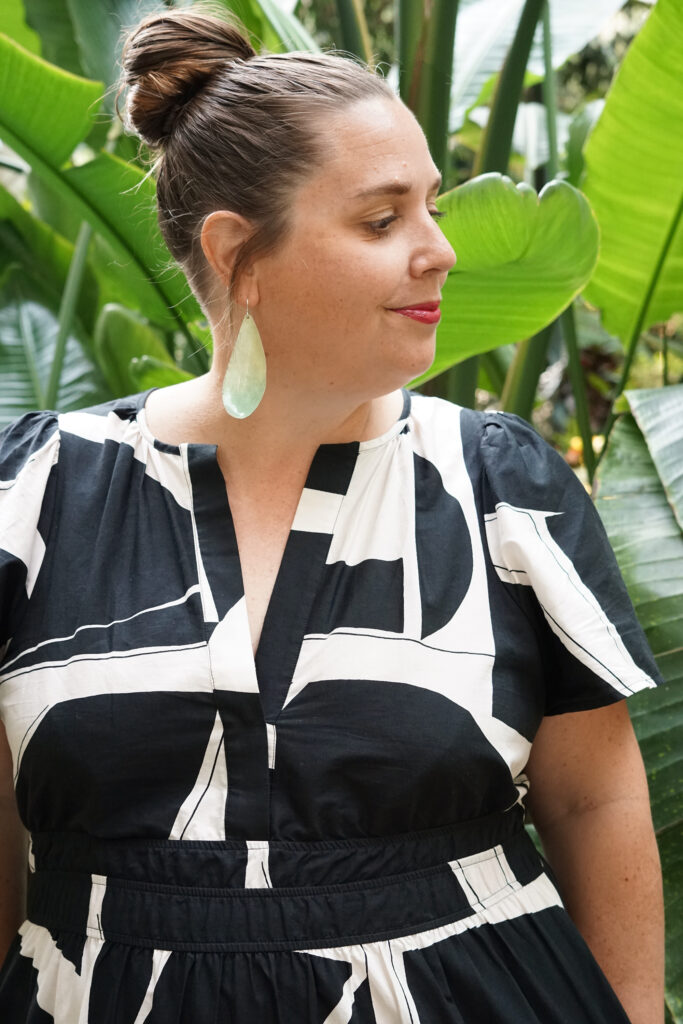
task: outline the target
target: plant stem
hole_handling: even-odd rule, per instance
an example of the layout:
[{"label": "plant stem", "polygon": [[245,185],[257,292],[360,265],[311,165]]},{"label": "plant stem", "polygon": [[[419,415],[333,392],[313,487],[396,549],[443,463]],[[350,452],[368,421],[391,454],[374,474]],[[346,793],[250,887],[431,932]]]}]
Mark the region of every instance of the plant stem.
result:
[{"label": "plant stem", "polygon": [[555,75],[552,58],[552,40],[550,18],[549,0],[544,0],[542,16],[543,26],[544,78],[542,89],[546,114],[549,154],[547,165],[547,180],[553,180],[557,175],[558,168],[557,147],[557,135],[556,116],[557,108]]},{"label": "plant stem", "polygon": [[539,379],[546,365],[546,353],[555,322],[554,320],[532,337],[518,343],[515,356],[507,374],[501,397],[502,406],[505,411],[512,412],[530,421]]},{"label": "plant stem", "polygon": [[570,380],[575,401],[576,416],[583,447],[583,461],[592,484],[596,466],[596,460],[593,448],[589,414],[583,371],[581,364],[574,313],[574,308],[571,304],[560,316],[560,320],[568,356],[568,367]]},{"label": "plant stem", "polygon": [[537,24],[545,0],[526,0],[514,38],[500,73],[493,100],[489,118],[475,166],[475,174],[496,171],[506,173],[508,165],[517,110],[523,87],[524,77]]},{"label": "plant stem", "polygon": [[59,309],[57,338],[46,395],[46,408],[51,409],[56,407],[61,374],[70,330],[82,282],[92,230],[91,225],[85,221],[80,226]]},{"label": "plant stem", "polygon": [[33,341],[32,326],[26,314],[26,306],[21,296],[21,290],[17,286],[17,305],[19,313],[19,324],[24,351],[28,368],[36,399],[37,408],[42,409],[49,408],[45,400],[45,396],[38,371],[36,348]]},{"label": "plant stem", "polygon": [[[93,231],[91,223],[84,220],[80,226],[60,303],[58,318],[58,328],[44,408],[51,409],[56,407],[62,371],[68,339],[85,271],[88,250]],[[112,121],[103,150],[110,153],[114,151],[122,127],[118,121]]]},{"label": "plant stem", "polygon": [[628,381],[628,377],[638,341],[644,326],[645,318],[660,277],[662,270],[683,215],[683,190],[654,267],[627,346],[620,380],[613,397],[613,401],[605,429],[605,442],[604,451],[610,433],[616,419],[614,411],[614,403],[624,390]]},{"label": "plant stem", "polygon": [[464,407],[473,408],[475,392],[478,378],[478,370],[479,366],[478,357],[472,357],[458,364],[446,377],[446,392],[445,396],[449,401]]},{"label": "plant stem", "polygon": [[[523,86],[525,72],[536,27],[544,0],[526,0],[514,38],[502,68],[493,100],[490,114],[474,169],[474,175],[493,171],[507,172],[515,120]],[[478,357],[474,356],[456,365],[448,376],[454,377],[448,388],[459,395],[459,403],[473,408],[476,383],[478,375]]]},{"label": "plant stem", "polygon": [[342,45],[344,49],[355,54],[367,63],[371,63],[373,56],[372,46],[362,3],[358,0],[337,0],[337,10],[340,24]]}]

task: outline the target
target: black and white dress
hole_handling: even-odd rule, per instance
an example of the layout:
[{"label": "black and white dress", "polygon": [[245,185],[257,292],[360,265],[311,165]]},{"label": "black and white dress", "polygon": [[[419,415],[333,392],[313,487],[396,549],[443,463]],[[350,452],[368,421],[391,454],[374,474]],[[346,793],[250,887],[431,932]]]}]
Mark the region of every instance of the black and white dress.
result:
[{"label": "black and white dress", "polygon": [[548,869],[523,828],[524,770],[542,716],[606,705],[660,681],[596,512],[570,468],[525,422],[511,415],[478,413],[406,392],[402,418],[379,439],[319,447],[298,505],[255,659],[252,654],[234,527],[214,445],[166,445],[151,437],[143,414],[147,393],[84,411],[23,416],[1,436],[0,470],[0,708],[13,754],[18,805],[31,837],[28,914],[0,975],[0,1019],[7,1024],[159,1024],[616,1024],[626,1016],[565,911]]}]

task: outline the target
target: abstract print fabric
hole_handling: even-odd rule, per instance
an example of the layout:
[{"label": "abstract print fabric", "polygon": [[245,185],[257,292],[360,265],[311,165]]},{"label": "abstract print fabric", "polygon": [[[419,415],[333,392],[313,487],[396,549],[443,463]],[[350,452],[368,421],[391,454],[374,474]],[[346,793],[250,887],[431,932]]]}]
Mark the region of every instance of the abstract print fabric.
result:
[{"label": "abstract print fabric", "polygon": [[18,806],[31,836],[28,915],[0,974],[0,1020],[18,1024],[207,1024],[218,1020],[264,1024],[475,1024],[481,1021],[608,1024],[628,1020],[563,907],[548,868],[523,829],[524,770],[542,716],[604,706],[661,681],[593,505],[566,463],[523,421],[507,414],[478,413],[407,392],[401,418],[379,439],[318,448],[296,511],[255,657],[252,652],[235,531],[214,445],[167,445],[152,437],[145,422],[145,393],[85,411],[24,416],[0,436],[0,708],[13,756]]}]

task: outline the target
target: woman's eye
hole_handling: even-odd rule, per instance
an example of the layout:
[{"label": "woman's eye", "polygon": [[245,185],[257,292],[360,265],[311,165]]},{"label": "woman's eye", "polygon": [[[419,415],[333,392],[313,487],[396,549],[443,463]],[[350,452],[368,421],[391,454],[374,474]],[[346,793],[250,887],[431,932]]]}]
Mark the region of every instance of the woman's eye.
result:
[{"label": "woman's eye", "polygon": [[368,222],[367,227],[373,232],[377,234],[383,234],[393,222],[398,219],[396,215],[390,215],[380,220],[372,222]]},{"label": "woman's eye", "polygon": [[[367,223],[367,227],[377,236],[387,233],[388,229],[392,223],[398,219],[398,215],[390,215],[380,220]],[[445,216],[445,212],[436,210],[429,211],[431,217],[438,221]]]}]

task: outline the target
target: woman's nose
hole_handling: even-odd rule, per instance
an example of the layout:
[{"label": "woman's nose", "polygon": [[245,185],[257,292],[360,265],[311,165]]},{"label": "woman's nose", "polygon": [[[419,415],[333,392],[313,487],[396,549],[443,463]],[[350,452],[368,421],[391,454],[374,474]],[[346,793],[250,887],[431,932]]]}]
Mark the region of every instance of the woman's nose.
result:
[{"label": "woman's nose", "polygon": [[432,270],[446,273],[455,265],[457,257],[451,245],[434,218],[430,216],[429,223],[416,246],[413,256],[412,263],[414,276],[420,276],[426,272]]}]

